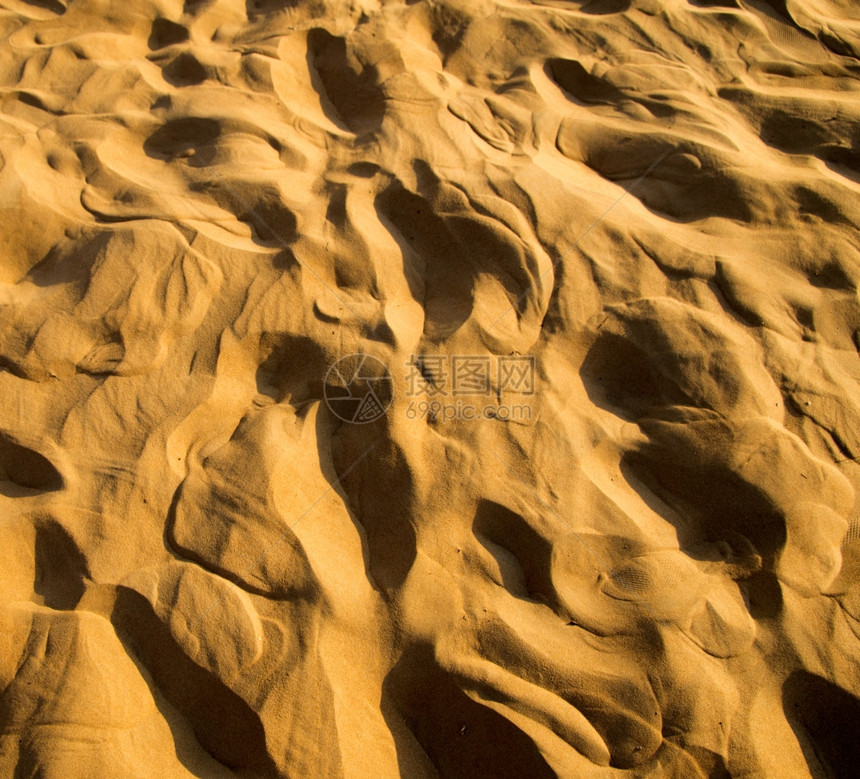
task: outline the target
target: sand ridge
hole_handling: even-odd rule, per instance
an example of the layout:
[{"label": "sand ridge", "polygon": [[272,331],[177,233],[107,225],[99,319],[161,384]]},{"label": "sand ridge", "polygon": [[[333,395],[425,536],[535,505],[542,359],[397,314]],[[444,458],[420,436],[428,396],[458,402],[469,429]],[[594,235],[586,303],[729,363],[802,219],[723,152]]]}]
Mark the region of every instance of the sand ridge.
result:
[{"label": "sand ridge", "polygon": [[[0,774],[7,776],[489,777],[847,776],[856,770],[860,639],[860,392],[860,239],[860,16],[851,0],[352,0],[127,0],[0,1],[0,541]],[[351,376],[330,369],[350,355],[367,355],[359,385],[381,391],[360,419],[337,413]]]}]

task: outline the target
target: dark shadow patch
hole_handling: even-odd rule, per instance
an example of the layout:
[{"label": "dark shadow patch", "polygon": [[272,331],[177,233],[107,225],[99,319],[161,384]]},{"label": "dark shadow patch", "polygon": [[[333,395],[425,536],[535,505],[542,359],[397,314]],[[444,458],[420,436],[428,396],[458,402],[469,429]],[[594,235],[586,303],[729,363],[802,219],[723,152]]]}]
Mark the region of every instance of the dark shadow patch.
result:
[{"label": "dark shadow patch", "polygon": [[832,133],[815,121],[801,117],[788,114],[782,111],[775,111],[764,118],[760,131],[760,136],[765,143],[786,153],[809,153],[819,145],[832,139]]},{"label": "dark shadow patch", "polygon": [[58,15],[63,15],[67,10],[65,5],[57,0],[24,0],[25,3],[29,5],[47,10]]},{"label": "dark shadow patch", "polygon": [[105,231],[84,238],[72,245],[55,246],[35,265],[29,271],[26,278],[33,284],[43,289],[66,283],[79,300],[84,295],[91,278],[92,267],[109,244],[112,233]]},{"label": "dark shadow patch", "polygon": [[842,204],[805,185],[797,185],[794,191],[794,196],[801,214],[819,217],[826,222],[843,224],[853,229],[855,224],[850,217],[844,213]]},{"label": "dark shadow patch", "polygon": [[[584,162],[602,177],[619,185],[641,201],[648,209],[662,217],[685,223],[711,217],[720,217],[748,221],[755,218],[754,204],[750,200],[747,181],[730,176],[722,157],[698,145],[677,141],[667,136],[638,134],[611,145],[598,138],[592,149],[586,149]],[[637,98],[636,102],[656,117],[669,117],[675,112],[673,107],[658,100]],[[560,152],[565,153],[566,140],[562,130],[557,142]]]},{"label": "dark shadow patch", "polygon": [[[765,14],[770,18],[783,23],[787,23],[799,30],[793,19],[789,10],[788,11],[786,0],[746,0],[747,5]],[[805,30],[801,30],[804,34],[809,35]]]},{"label": "dark shadow patch", "polygon": [[406,264],[415,263],[411,273],[407,272],[412,293],[423,305],[425,312],[425,334],[430,340],[438,342],[453,335],[471,316],[474,304],[474,270],[467,254],[462,264],[453,260],[464,252],[451,234],[443,218],[436,213],[433,204],[420,195],[409,191],[397,181],[376,199],[376,208],[383,224],[390,226],[389,231],[401,246]]},{"label": "dark shadow patch", "polygon": [[697,456],[680,441],[664,442],[651,440],[637,451],[626,452],[621,461],[621,469],[631,484],[640,481],[683,519],[683,524],[677,527],[679,539],[683,545],[707,541],[719,542],[739,533],[748,538],[757,552],[770,564],[784,546],[787,537],[784,520],[779,511],[755,485],[745,481],[726,466],[715,464],[707,466],[697,461]]},{"label": "dark shadow patch", "polygon": [[385,96],[378,83],[378,75],[375,67],[362,64],[349,54],[345,39],[334,36],[324,29],[314,28],[308,34],[307,60],[310,72],[318,76],[322,90],[336,113],[329,118],[358,134],[371,132],[381,125],[385,110]]},{"label": "dark shadow patch", "polygon": [[[219,469],[216,464],[211,471],[192,472],[177,489],[169,509],[163,537],[165,548],[178,558],[192,562],[247,592],[269,598],[297,601],[301,599],[314,600],[318,597],[318,584],[299,540],[288,528],[279,533],[271,515],[258,497],[235,482],[219,478]],[[199,533],[200,522],[213,517],[209,533]],[[251,566],[237,549],[240,547],[248,548]],[[276,544],[278,555],[268,555]]]},{"label": "dark shadow patch", "polygon": [[808,280],[814,287],[845,292],[852,293],[856,290],[857,285],[838,261],[831,259],[825,265],[809,276]]},{"label": "dark shadow patch", "polygon": [[244,700],[215,677],[191,661],[174,641],[166,625],[157,617],[148,601],[132,590],[119,587],[111,619],[126,649],[145,667],[168,702],[188,719],[199,742],[217,761],[234,770],[246,772],[250,775],[275,778],[280,775],[266,747],[265,733],[259,717]]},{"label": "dark shadow patch", "polygon": [[151,32],[148,41],[149,48],[155,50],[186,41],[189,37],[189,32],[184,26],[176,23],[164,18],[158,18],[153,22]]},{"label": "dark shadow patch", "polygon": [[185,0],[183,7],[183,14],[194,14],[213,4],[217,0]]},{"label": "dark shadow patch", "polygon": [[589,395],[596,404],[613,411],[625,419],[632,420],[654,408],[671,403],[683,403],[687,400],[681,396],[667,396],[665,382],[662,382],[650,356],[629,337],[611,332],[601,332],[581,365],[581,375]]},{"label": "dark shadow patch", "polygon": [[74,609],[84,593],[85,587],[84,580],[89,577],[86,560],[75,542],[64,528],[56,522],[52,520],[47,522],[39,522],[36,527],[35,546],[35,567],[34,592],[42,597],[45,605],[53,609],[66,610]]},{"label": "dark shadow patch", "polygon": [[258,393],[272,398],[277,403],[288,402],[295,407],[301,406],[307,399],[324,397],[324,389],[322,377],[327,369],[328,356],[320,345],[312,339],[293,336],[282,338],[272,334],[262,334],[260,345],[260,353],[263,359],[256,371],[256,381]]},{"label": "dark shadow patch", "polygon": [[28,370],[27,366],[11,357],[4,355],[0,355],[0,371],[5,371],[19,378],[31,381],[38,381],[39,377],[33,372]]},{"label": "dark shadow patch", "polygon": [[273,188],[260,188],[250,203],[244,197],[242,203],[234,196],[233,201],[240,209],[236,214],[238,220],[247,223],[252,229],[255,242],[266,246],[286,248],[298,239],[298,223],[295,214],[282,200],[279,192]]},{"label": "dark shadow patch", "polygon": [[147,138],[143,145],[144,150],[148,156],[163,160],[170,160],[181,157],[186,158],[194,156],[199,153],[214,153],[214,146],[221,134],[221,128],[219,122],[213,119],[192,117],[188,117],[169,121],[160,127]]},{"label": "dark shadow patch", "polygon": [[[380,428],[387,423],[384,417],[365,425],[341,424],[331,438],[330,453],[321,448],[320,454],[326,479],[344,495],[346,504],[355,523],[362,528],[366,542],[363,550],[368,574],[373,584],[387,594],[395,594],[407,578],[417,556],[417,534],[410,519],[416,512],[415,478],[403,453]],[[320,413],[319,424],[324,423]]]},{"label": "dark shadow patch", "polygon": [[860,764],[860,740],[856,737],[860,729],[860,700],[850,693],[821,677],[806,671],[794,671],[783,684],[783,705],[787,718],[799,741],[812,775],[817,777],[824,769],[829,775],[843,779],[854,779]]},{"label": "dark shadow patch", "polygon": [[[473,700],[460,688],[453,677],[438,666],[431,647],[412,647],[402,656],[383,683],[383,695],[391,700],[406,726],[441,776],[451,779],[473,779],[477,777],[492,777],[496,779],[549,779],[556,776],[529,737],[503,716]],[[410,775],[404,749],[398,747],[398,759],[404,776]],[[488,689],[484,694],[493,695]]]},{"label": "dark shadow patch", "polygon": [[487,277],[493,277],[496,294],[500,286],[518,320],[534,317],[540,306],[534,251],[514,227],[509,227],[486,206],[472,200],[459,188],[439,180],[424,163],[416,162],[414,167],[418,181],[417,192],[411,191],[396,179],[376,198],[375,205],[378,216],[402,249],[406,275],[415,298],[422,303],[425,312],[424,335],[429,342],[439,343],[452,336],[471,317],[476,305],[476,298],[487,293]]},{"label": "dark shadow patch", "polygon": [[828,30],[821,30],[818,34],[818,40],[827,48],[832,52],[840,56],[850,57],[856,59],[860,59],[860,47],[857,46],[839,37]]},{"label": "dark shadow patch", "polygon": [[253,20],[259,17],[272,15],[290,9],[296,8],[301,4],[302,0],[247,0],[245,7],[246,15],[249,20]]},{"label": "dark shadow patch", "polygon": [[[484,499],[478,506],[473,523],[473,532],[478,541],[496,558],[504,575],[507,569],[511,580],[515,585],[512,594],[521,597],[526,596],[531,599],[548,605],[558,613],[564,612],[552,584],[551,567],[552,544],[545,538],[520,515],[499,504]],[[519,580],[525,584],[525,592],[516,592],[516,584]]]},{"label": "dark shadow patch", "polygon": [[582,2],[579,10],[583,13],[594,15],[607,15],[625,12],[630,9],[633,0],[592,0],[590,1]]},{"label": "dark shadow patch", "polygon": [[17,97],[20,102],[24,104],[42,111],[55,115],[62,113],[47,106],[43,100],[39,95],[28,92],[22,90],[17,92]]},{"label": "dark shadow patch", "polygon": [[778,579],[774,573],[763,569],[741,585],[750,615],[756,620],[771,619],[777,617],[783,608],[782,588]]},{"label": "dark shadow patch", "polygon": [[460,48],[463,39],[473,19],[461,9],[455,8],[448,4],[442,3],[431,5],[429,11],[430,16],[431,38],[445,59]]},{"label": "dark shadow patch", "polygon": [[821,159],[833,170],[857,183],[860,183],[860,151],[855,147],[848,147],[836,144],[823,144],[814,153]]},{"label": "dark shadow patch", "polygon": [[169,63],[162,71],[165,80],[173,86],[189,86],[199,84],[207,78],[207,72],[203,65],[190,52],[183,52]]},{"label": "dark shadow patch", "polygon": [[63,488],[63,479],[59,472],[48,459],[38,452],[16,442],[8,434],[0,433],[0,492],[8,495],[1,482],[8,482],[28,490],[47,491],[57,490]]},{"label": "dark shadow patch", "polygon": [[[685,179],[661,180],[661,172],[658,167],[652,174],[640,181],[630,193],[639,199],[652,212],[681,223],[687,223],[711,217],[720,217],[742,221],[751,221],[755,216],[742,182],[736,181],[721,170],[712,168],[689,174]],[[633,187],[636,180],[632,174],[625,177],[605,176],[627,189]]]},{"label": "dark shadow patch", "polygon": [[347,170],[351,174],[363,178],[371,178],[377,174],[382,172],[382,168],[374,162],[366,161],[362,161],[351,164]]},{"label": "dark shadow patch", "polygon": [[722,414],[703,406],[695,386],[687,385],[675,365],[671,341],[666,340],[659,327],[641,329],[631,324],[625,333],[602,329],[582,364],[580,375],[592,403],[638,425],[648,439],[623,455],[619,466],[628,483],[648,502],[650,492],[673,511],[665,516],[676,526],[682,547],[706,541],[730,541],[734,533],[748,538],[757,553],[771,562],[783,547],[787,536],[781,512],[762,489],[733,472],[731,460],[718,454],[733,450],[738,428]]},{"label": "dark shadow patch", "polygon": [[613,103],[625,99],[624,93],[602,79],[591,74],[577,61],[557,58],[553,58],[547,61],[545,68],[547,76],[567,93],[578,101],[585,103]]},{"label": "dark shadow patch", "polygon": [[684,745],[684,750],[691,759],[694,760],[696,765],[701,772],[701,776],[705,776],[709,779],[733,779],[733,775],[728,769],[725,757],[704,747],[689,743]]}]

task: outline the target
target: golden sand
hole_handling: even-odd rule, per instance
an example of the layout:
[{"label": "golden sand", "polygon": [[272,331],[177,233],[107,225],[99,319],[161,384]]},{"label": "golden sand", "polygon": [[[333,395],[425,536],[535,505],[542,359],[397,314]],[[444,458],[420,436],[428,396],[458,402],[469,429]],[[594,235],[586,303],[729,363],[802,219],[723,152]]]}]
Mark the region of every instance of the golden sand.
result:
[{"label": "golden sand", "polygon": [[0,778],[287,777],[291,779],[477,777],[852,777],[860,771],[860,467],[860,9],[855,0],[171,0],[2,0],[0,20]]}]

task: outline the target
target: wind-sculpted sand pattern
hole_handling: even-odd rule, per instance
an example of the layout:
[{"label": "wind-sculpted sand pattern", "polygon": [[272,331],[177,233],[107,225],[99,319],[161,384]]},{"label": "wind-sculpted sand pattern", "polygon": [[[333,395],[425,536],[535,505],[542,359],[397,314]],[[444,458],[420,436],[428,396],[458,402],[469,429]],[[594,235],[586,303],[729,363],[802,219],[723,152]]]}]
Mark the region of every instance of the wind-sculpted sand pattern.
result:
[{"label": "wind-sculpted sand pattern", "polygon": [[[853,507],[860,482],[860,13],[854,0],[298,1],[3,0],[0,60],[0,297],[0,776],[19,777],[736,777],[855,776],[860,761],[860,513]],[[352,364],[376,367],[364,386],[386,387],[362,418],[342,417]],[[470,398],[454,391],[456,360],[494,368]],[[455,404],[483,393],[496,410],[473,420]]]}]

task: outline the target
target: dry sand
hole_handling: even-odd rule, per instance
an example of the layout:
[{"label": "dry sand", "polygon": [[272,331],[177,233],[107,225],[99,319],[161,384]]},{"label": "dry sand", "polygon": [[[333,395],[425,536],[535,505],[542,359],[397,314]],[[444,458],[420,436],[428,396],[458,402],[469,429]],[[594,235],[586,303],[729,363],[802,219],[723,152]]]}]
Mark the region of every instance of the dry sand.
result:
[{"label": "dry sand", "polygon": [[860,197],[860,10],[855,0],[248,0],[2,0],[0,31],[0,777],[65,779],[113,777],[743,777],[850,777],[860,773],[860,467]]}]

